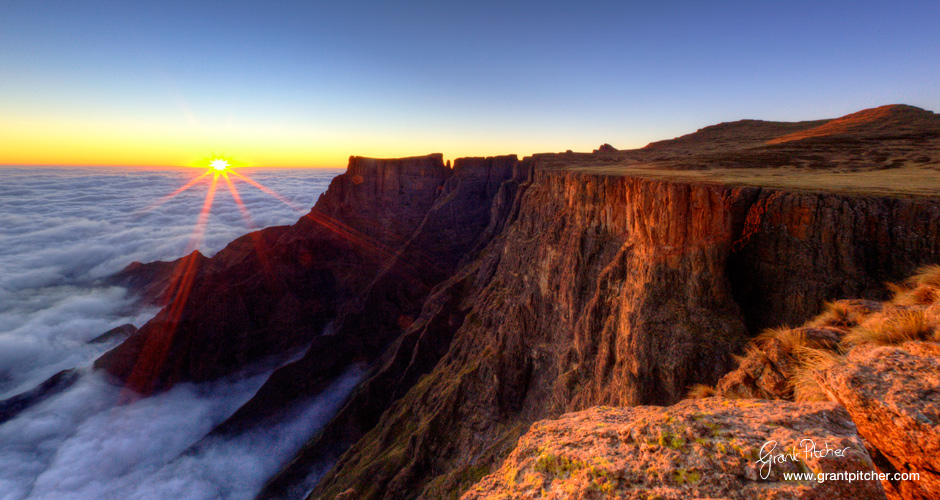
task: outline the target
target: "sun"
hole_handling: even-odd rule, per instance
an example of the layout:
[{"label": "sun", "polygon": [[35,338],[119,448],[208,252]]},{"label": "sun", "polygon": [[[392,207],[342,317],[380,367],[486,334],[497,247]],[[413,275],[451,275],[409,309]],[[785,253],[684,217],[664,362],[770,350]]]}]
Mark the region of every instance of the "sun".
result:
[{"label": "sun", "polygon": [[210,166],[217,171],[222,171],[226,170],[229,166],[228,160],[223,159],[215,159],[210,162]]}]

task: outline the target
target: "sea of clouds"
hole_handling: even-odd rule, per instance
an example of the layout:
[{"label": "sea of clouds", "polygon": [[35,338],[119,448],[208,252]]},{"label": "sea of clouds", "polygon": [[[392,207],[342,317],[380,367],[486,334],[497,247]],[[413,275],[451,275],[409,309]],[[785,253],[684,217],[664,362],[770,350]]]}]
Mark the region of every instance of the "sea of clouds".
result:
[{"label": "sea of clouds", "polygon": [[[253,395],[276,366],[258,366],[249,372],[208,384],[183,384],[163,394],[130,402],[122,401],[121,391],[87,368],[94,359],[114,344],[86,344],[91,339],[125,322],[141,326],[157,311],[135,306],[133,298],[124,288],[95,284],[133,261],[171,260],[183,255],[189,243],[212,176],[150,211],[146,208],[203,172],[197,170],[126,168],[0,168],[0,400],[30,388],[62,369],[82,368],[84,375],[73,387],[0,425],[0,500],[56,498],[98,499],[105,498],[249,498],[337,408],[361,376],[354,367],[321,396],[300,406],[276,428],[260,429],[237,440],[211,443],[195,455],[178,456]],[[247,224],[224,183],[220,181],[205,232],[197,248],[211,256],[231,240],[256,228],[293,223],[312,206],[339,170],[256,170],[240,171],[280,194],[292,207],[236,178],[232,178],[252,218]]]}]

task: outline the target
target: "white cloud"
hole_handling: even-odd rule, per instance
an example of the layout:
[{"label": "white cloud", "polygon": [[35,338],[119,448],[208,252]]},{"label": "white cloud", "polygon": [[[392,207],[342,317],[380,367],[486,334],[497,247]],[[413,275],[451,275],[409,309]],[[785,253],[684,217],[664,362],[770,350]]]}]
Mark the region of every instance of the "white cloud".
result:
[{"label": "white cloud", "polygon": [[[155,310],[132,310],[132,299],[123,288],[94,286],[94,282],[135,261],[172,260],[183,254],[204,200],[206,184],[199,184],[149,212],[141,210],[200,173],[188,170],[4,168],[0,196],[0,399],[30,388],[58,371],[87,365],[111,345],[87,345],[86,341],[122,323],[143,324]],[[302,407],[284,426],[206,447],[200,455],[174,458],[248,399],[263,382],[266,374],[200,386],[184,384],[156,397],[118,405],[121,390],[104,383],[98,374],[87,375],[65,392],[0,425],[0,500],[35,498],[248,498],[333,411],[358,379],[358,371],[341,378],[329,394]],[[339,171],[261,170],[246,173],[299,206],[309,209]],[[220,183],[200,250],[210,256],[249,230],[224,183]],[[234,180],[257,228],[294,223],[302,214],[241,181]]]},{"label": "white cloud", "polygon": [[357,368],[351,368],[318,397],[301,403],[279,424],[231,439],[210,441],[198,454],[180,455],[232,413],[258,390],[271,371],[245,378],[224,380],[206,384],[182,384],[163,394],[121,405],[122,390],[105,382],[99,374],[88,374],[66,392],[28,411],[0,427],[0,500],[53,499],[95,500],[105,498],[138,499],[251,499],[277,470],[329,419],[359,380],[362,372]]}]

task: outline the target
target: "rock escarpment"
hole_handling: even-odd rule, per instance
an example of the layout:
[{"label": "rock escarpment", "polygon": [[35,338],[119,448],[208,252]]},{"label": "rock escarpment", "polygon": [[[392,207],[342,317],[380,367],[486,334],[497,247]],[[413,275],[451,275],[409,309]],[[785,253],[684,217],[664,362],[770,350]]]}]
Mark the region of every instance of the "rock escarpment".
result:
[{"label": "rock escarpment", "polygon": [[[483,244],[489,238],[485,233],[493,200],[506,180],[511,178],[518,161],[515,156],[464,158],[456,160],[453,174],[441,187],[440,192],[422,220],[418,222],[413,235],[382,263],[382,267],[359,297],[348,300],[337,312],[332,334],[315,338],[304,357],[276,371],[254,398],[216,430],[215,434],[229,434],[249,428],[294,401],[317,393],[352,361],[373,363],[392,342],[415,323],[425,299],[434,286],[453,273],[462,259],[466,259],[473,249]],[[369,428],[387,404],[373,403],[362,405],[363,410],[378,413],[367,420]],[[374,397],[393,400],[395,393],[383,390]],[[356,420],[342,420],[347,427],[355,427]],[[356,433],[351,428],[343,434]]]},{"label": "rock escarpment", "polygon": [[[262,498],[295,498],[314,487],[311,497],[428,498],[459,495],[501,462],[532,422],[595,406],[677,403],[693,383],[714,383],[733,366],[732,357],[760,327],[805,321],[827,301],[851,295],[871,299],[887,296],[882,282],[903,277],[922,264],[940,261],[940,204],[935,197],[873,196],[811,185],[800,189],[759,187],[762,183],[701,180],[672,174],[708,170],[711,164],[735,171],[724,178],[776,168],[872,170],[896,168],[895,153],[918,162],[917,172],[928,176],[933,158],[910,149],[939,141],[937,118],[929,111],[891,108],[877,116],[912,116],[929,125],[920,133],[891,134],[862,116],[837,127],[838,137],[817,131],[828,121],[781,124],[762,122],[728,124],[631,152],[605,148],[594,154],[537,155],[519,161],[514,157],[458,159],[450,171],[439,155],[399,160],[351,159],[348,172],[336,179],[311,212],[294,226],[269,229],[241,238],[209,260],[195,254],[177,265],[184,270],[163,294],[171,303],[156,318],[97,364],[144,393],[179,381],[211,379],[266,355],[309,344],[307,355],[275,372],[258,394],[215,432],[230,435],[267,422],[295,402],[318,392],[350,363],[368,363],[370,372],[337,415],[265,489]],[[769,395],[785,392],[786,354],[779,352],[771,372],[747,374]],[[869,165],[863,146],[887,151]],[[816,129],[804,138],[788,136]]]},{"label": "rock escarpment", "polygon": [[[785,318],[806,319],[827,300],[883,275],[898,277],[920,263],[940,257],[940,250],[932,243],[926,252],[918,231],[938,226],[937,201],[866,200],[850,196],[819,195],[591,174],[541,167],[535,157],[530,181],[521,184],[503,231],[468,269],[473,284],[458,303],[467,311],[446,352],[433,371],[388,410],[373,430],[352,447],[315,489],[311,498],[327,498],[355,487],[363,498],[430,497],[467,488],[473,470],[487,470],[509,451],[511,444],[532,421],[596,405],[669,404],[679,400],[693,383],[715,380],[732,366],[729,354],[741,348],[747,337],[746,323],[760,324],[762,311],[779,321]],[[855,219],[842,219],[826,210],[831,203],[898,217],[855,230]],[[754,293],[757,279],[768,279],[790,293],[787,297]],[[791,208],[810,199],[820,204],[805,217],[794,217]],[[868,260],[871,246],[889,248],[896,258]],[[798,260],[802,266],[768,265],[764,260]],[[428,308],[424,322],[430,325],[442,316]],[[751,216],[757,204],[767,204],[759,219]],[[889,208],[910,202],[911,210],[898,212]],[[742,305],[737,298],[756,294]],[[409,354],[420,358],[421,345]],[[844,231],[849,237],[831,238]],[[883,288],[866,292],[884,294]]]}]

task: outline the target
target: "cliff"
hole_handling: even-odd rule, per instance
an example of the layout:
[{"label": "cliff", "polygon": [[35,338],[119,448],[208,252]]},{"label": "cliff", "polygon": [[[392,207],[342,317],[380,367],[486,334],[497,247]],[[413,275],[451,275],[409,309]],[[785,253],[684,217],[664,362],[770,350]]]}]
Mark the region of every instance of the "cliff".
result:
[{"label": "cliff", "polygon": [[[375,427],[347,452],[314,491],[311,498],[327,498],[355,487],[362,498],[432,497],[467,488],[474,471],[488,470],[510,451],[512,442],[535,420],[598,405],[674,404],[695,383],[711,383],[732,367],[731,353],[741,350],[751,328],[806,319],[820,308],[824,300],[859,292],[871,296],[885,294],[880,278],[910,271],[913,266],[940,258],[937,240],[922,237],[940,226],[937,200],[902,200],[721,186],[543,168],[535,160],[531,177],[519,190],[504,231],[482,253],[461,303],[467,312],[447,351],[433,370],[384,414]],[[454,312],[426,310],[426,325]],[[420,345],[410,355],[419,357]]]},{"label": "cliff", "polygon": [[[283,408],[321,390],[350,363],[367,363],[370,372],[333,420],[265,487],[262,498],[294,498],[313,488],[312,499],[352,494],[362,498],[430,498],[460,494],[501,462],[533,422],[598,405],[623,406],[676,404],[695,383],[713,384],[734,366],[733,356],[763,327],[804,322],[829,300],[843,297],[886,298],[885,280],[897,280],[924,264],[940,261],[940,203],[937,199],[940,123],[936,115],[916,108],[891,107],[824,129],[829,120],[788,124],[750,121],[725,124],[639,150],[600,149],[595,153],[459,159],[448,169],[439,155],[398,160],[353,159],[309,214],[292,227],[272,228],[241,238],[209,260],[195,255],[177,262],[175,277],[158,295],[169,301],[161,314],[95,364],[140,392],[153,392],[179,381],[211,379],[266,357],[308,346],[305,356],[277,371],[255,397],[213,433],[231,435],[276,419]],[[916,175],[916,185],[898,181]],[[912,129],[898,134],[899,122]]]}]

